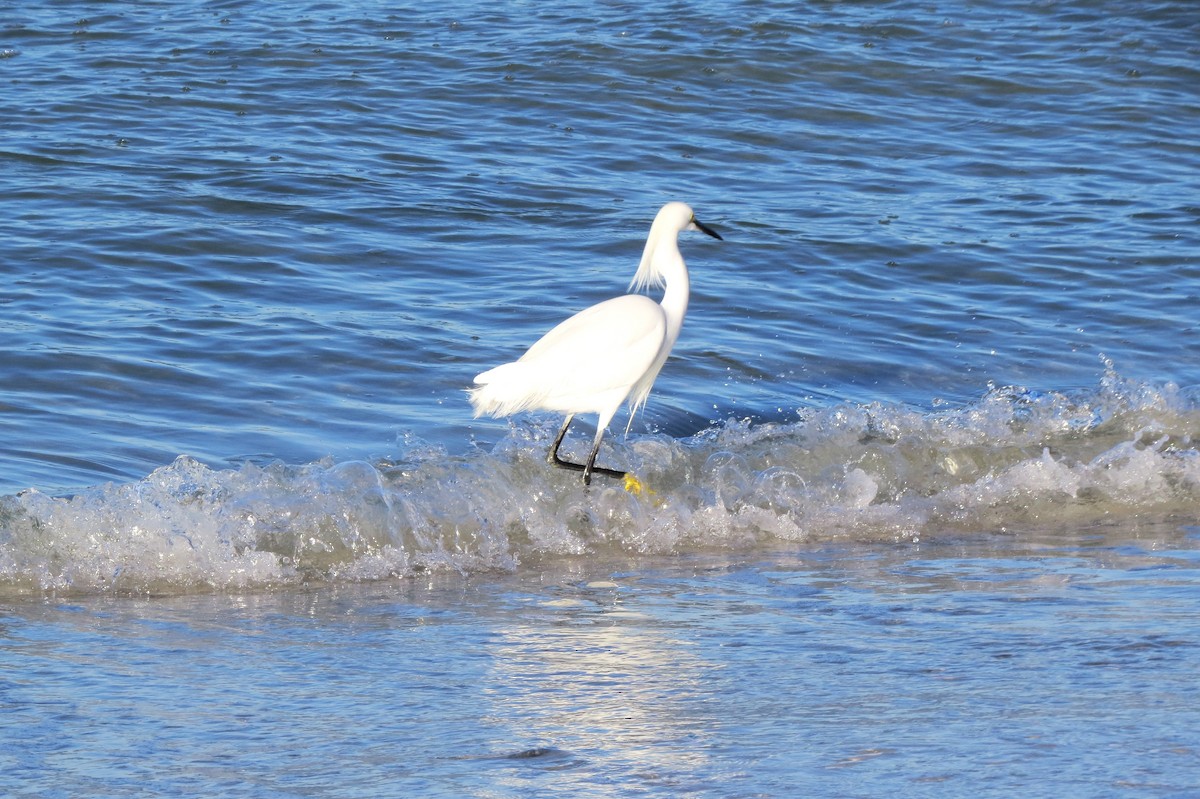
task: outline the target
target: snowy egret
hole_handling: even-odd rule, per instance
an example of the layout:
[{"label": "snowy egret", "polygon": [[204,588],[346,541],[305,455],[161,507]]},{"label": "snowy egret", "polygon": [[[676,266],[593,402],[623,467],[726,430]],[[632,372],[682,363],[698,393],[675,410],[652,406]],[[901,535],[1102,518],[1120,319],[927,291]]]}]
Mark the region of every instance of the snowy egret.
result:
[{"label": "snowy egret", "polygon": [[[624,401],[629,400],[630,421],[645,402],[655,380],[678,337],[688,305],[690,279],[678,246],[678,233],[694,229],[721,240],[720,235],[697,220],[690,206],[676,201],[662,207],[652,223],[637,272],[631,282],[630,291],[662,286],[665,290],[660,304],[641,294],[626,294],[594,305],[561,322],[530,347],[518,360],[498,366],[475,376],[476,387],[468,392],[476,416],[487,415],[498,417],[531,410],[563,412],[567,416],[546,459],[555,466],[583,472],[583,483],[590,484],[592,473],[623,479],[627,472],[594,466],[605,428]],[[575,414],[597,413],[597,429],[586,464],[568,462],[559,456],[559,449]]]}]

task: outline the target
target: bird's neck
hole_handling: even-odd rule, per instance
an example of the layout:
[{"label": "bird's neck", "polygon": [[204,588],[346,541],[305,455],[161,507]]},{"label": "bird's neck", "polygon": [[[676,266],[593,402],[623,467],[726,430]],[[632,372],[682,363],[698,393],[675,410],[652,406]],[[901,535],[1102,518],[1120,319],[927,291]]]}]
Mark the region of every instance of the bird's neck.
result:
[{"label": "bird's neck", "polygon": [[664,294],[660,304],[665,313],[667,321],[667,340],[672,345],[678,337],[687,309],[690,291],[690,282],[687,270],[677,248],[663,248],[669,251],[662,253],[662,272],[665,282]]}]

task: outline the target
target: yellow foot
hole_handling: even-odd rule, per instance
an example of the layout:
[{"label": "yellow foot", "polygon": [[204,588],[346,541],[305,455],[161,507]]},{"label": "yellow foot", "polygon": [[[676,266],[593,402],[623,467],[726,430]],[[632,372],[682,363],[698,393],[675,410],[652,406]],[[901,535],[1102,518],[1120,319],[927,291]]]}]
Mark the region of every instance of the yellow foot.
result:
[{"label": "yellow foot", "polygon": [[640,495],[644,494],[651,497],[655,492],[645,487],[639,479],[631,473],[627,473],[624,478],[624,489],[628,492],[635,495]]}]

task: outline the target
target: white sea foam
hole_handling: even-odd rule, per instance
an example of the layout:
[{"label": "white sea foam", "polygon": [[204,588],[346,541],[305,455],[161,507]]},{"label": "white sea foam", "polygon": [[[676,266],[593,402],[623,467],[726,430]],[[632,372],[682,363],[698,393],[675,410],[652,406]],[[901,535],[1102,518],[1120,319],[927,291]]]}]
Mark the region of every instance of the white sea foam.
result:
[{"label": "white sea foam", "polygon": [[1172,386],[1130,384],[1111,374],[1093,392],[1036,394],[1011,387],[996,388],[968,407],[923,411],[886,405],[838,406],[801,412],[794,423],[757,425],[733,420],[683,440],[652,434],[613,445],[605,457],[630,465],[652,492],[637,497],[607,480],[585,490],[573,473],[548,468],[543,454],[554,426],[517,425],[496,448],[452,457],[434,447],[411,447],[403,462],[331,462],[215,470],[185,456],[134,483],[100,486],[70,497],[54,497],[32,490],[0,500],[0,586],[10,591],[148,592],[263,587],[312,580],[373,580],[443,569],[465,572],[531,568],[548,558],[593,553],[678,553],[710,548],[750,550],[757,546],[840,538],[910,541],[937,535],[1061,526],[1065,529],[1105,520],[1194,513],[1200,506],[1200,455],[1192,439],[1200,424],[1198,404]]}]

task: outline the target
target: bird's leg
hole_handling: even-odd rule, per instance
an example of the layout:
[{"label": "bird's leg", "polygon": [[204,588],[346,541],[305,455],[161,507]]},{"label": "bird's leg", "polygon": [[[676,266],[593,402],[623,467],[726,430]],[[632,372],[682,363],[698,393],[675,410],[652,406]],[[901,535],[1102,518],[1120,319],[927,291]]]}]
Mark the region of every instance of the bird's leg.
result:
[{"label": "bird's leg", "polygon": [[594,442],[584,469],[584,481],[585,485],[590,485],[591,477],[593,473],[620,479],[626,477],[626,472],[624,471],[609,469],[595,466],[595,461],[600,447],[604,432],[604,428],[602,427],[597,430]]},{"label": "bird's leg", "polygon": [[548,455],[547,461],[556,467],[583,472],[584,485],[590,485],[592,473],[618,478],[624,478],[627,472],[598,467],[594,465],[601,441],[603,431],[599,429],[586,465],[575,463],[561,459],[558,453],[562,442],[573,419],[573,415],[568,415]]},{"label": "bird's leg", "polygon": [[566,418],[548,454],[547,460],[551,464],[563,468],[578,470],[585,468],[581,465],[568,462],[561,459],[558,454],[559,449],[564,438],[573,419],[573,414],[569,414]]}]

